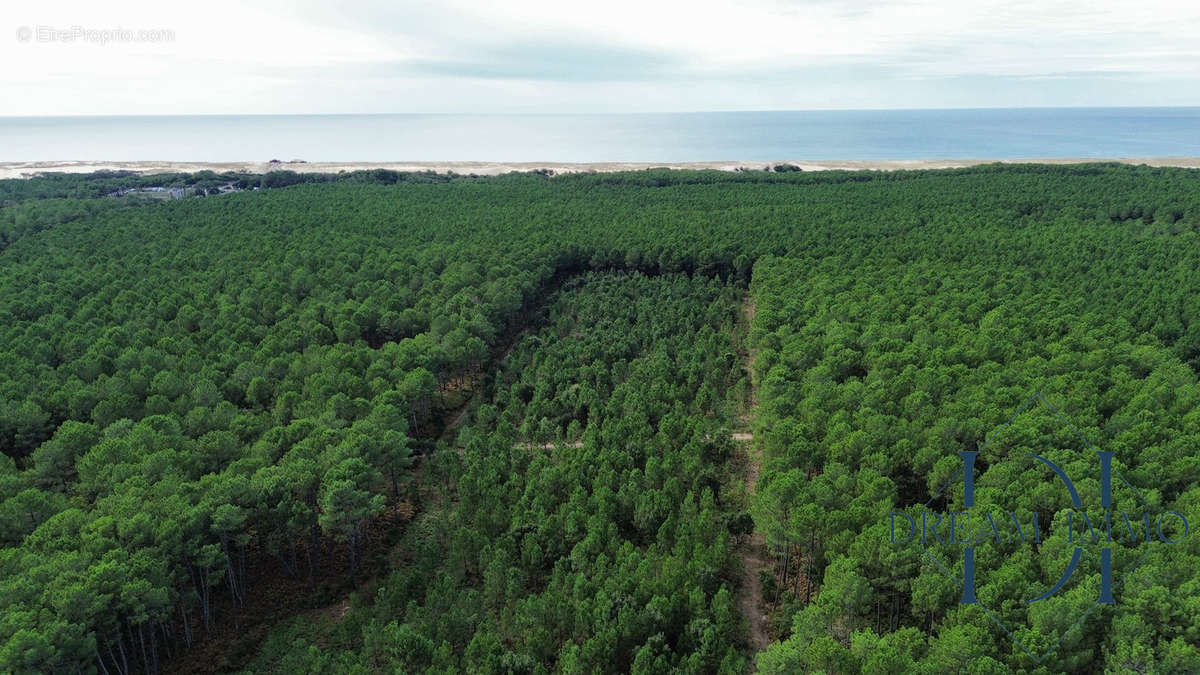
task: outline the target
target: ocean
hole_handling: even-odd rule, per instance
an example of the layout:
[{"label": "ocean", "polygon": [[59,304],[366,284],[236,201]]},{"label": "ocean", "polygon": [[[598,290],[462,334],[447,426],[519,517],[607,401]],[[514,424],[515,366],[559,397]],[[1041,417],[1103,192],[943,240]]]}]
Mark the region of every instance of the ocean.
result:
[{"label": "ocean", "polygon": [[108,160],[113,161],[254,161],[302,159],[308,161],[681,162],[700,161],[990,159],[1165,157],[1200,157],[1200,108],[1094,108],[725,112],[703,113],[480,115],[453,114],[139,116],[69,117],[0,117],[0,161]]}]

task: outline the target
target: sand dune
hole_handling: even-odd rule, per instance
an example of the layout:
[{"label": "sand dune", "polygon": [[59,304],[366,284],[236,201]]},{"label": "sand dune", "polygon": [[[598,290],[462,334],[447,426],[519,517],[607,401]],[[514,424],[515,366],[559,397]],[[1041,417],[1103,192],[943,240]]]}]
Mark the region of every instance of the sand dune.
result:
[{"label": "sand dune", "polygon": [[660,167],[679,169],[711,169],[731,171],[741,168],[758,169],[780,163],[794,164],[806,171],[829,170],[894,170],[958,168],[993,162],[1066,164],[1105,161],[1175,167],[1200,168],[1200,157],[1178,157],[1174,158],[1041,158],[994,160],[985,159],[967,160],[938,159],[922,160],[813,160],[670,162],[609,162],[587,163],[535,162],[278,162],[76,161],[0,162],[0,178],[25,178],[48,172],[86,173],[103,170],[128,170],[140,173],[187,172],[206,170],[219,172],[238,171],[257,173],[281,169],[302,172],[332,173],[379,168],[401,171],[419,171],[454,172],[462,174],[495,175],[509,172],[548,169],[557,173],[626,171]]}]

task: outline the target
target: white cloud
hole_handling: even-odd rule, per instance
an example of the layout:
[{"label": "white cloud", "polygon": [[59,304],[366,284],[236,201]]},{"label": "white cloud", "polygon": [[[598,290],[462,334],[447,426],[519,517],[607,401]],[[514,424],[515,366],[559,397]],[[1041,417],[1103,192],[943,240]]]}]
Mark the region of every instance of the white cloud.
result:
[{"label": "white cloud", "polygon": [[[1200,104],[1200,4],[1164,0],[798,0],[613,0],[603,3],[565,3],[560,0],[511,0],[502,4],[457,0],[371,0],[355,3],[214,0],[199,6],[132,1],[120,4],[51,0],[3,10],[0,114],[108,114],[249,112],[566,111],[1042,105]],[[155,42],[19,41],[19,27],[171,29],[175,40]]]}]

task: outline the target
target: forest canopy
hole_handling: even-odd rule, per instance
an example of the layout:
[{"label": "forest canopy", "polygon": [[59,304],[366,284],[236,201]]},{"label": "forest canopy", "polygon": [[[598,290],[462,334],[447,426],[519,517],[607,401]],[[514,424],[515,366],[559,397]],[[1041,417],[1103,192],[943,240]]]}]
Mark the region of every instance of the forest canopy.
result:
[{"label": "forest canopy", "polygon": [[[979,449],[979,494],[1049,524],[1063,512],[1037,490],[1018,491],[1024,450],[1053,458],[1072,475],[1092,476],[1095,459],[1042,408],[1018,418],[994,446],[984,440],[1039,392],[1154,506],[1200,523],[1200,274],[1200,171],[1091,163],[894,172],[678,171],[476,177],[397,173],[221,175],[60,175],[0,183],[0,671],[125,673],[169,670],[218,645],[212,668],[314,672],[744,672],[751,664],[764,672],[1200,672],[1200,543],[1114,551],[1119,600],[1079,618],[1099,579],[1098,559],[1089,553],[1072,585],[1044,603],[1024,603],[1057,577],[1060,555],[1003,545],[980,549],[979,594],[1019,639],[1013,641],[979,608],[959,606],[953,583],[917,550],[889,544],[887,515],[927,501],[960,465],[959,450]],[[763,547],[757,610],[769,615],[769,646],[756,654],[743,551]],[[210,187],[240,182],[238,191],[163,200],[126,199],[113,193],[143,186]],[[273,600],[289,609],[227,649]],[[746,462],[762,465],[752,486],[742,485]],[[304,613],[346,599],[344,612]],[[1021,643],[1049,654],[1038,664]]]}]

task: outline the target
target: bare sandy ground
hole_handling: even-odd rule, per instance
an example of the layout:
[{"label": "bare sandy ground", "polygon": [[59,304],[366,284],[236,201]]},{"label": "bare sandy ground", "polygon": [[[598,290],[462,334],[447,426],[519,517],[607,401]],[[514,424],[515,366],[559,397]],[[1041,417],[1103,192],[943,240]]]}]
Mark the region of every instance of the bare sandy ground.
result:
[{"label": "bare sandy ground", "polygon": [[159,161],[68,161],[0,162],[0,178],[26,178],[49,172],[87,173],[103,170],[127,170],[141,173],[194,172],[203,170],[260,173],[272,170],[290,170],[298,172],[331,173],[382,168],[400,171],[416,171],[455,172],[461,174],[494,175],[510,172],[546,169],[559,173],[629,171],[660,167],[676,169],[710,169],[732,171],[739,169],[759,169],[779,163],[795,164],[806,171],[831,170],[898,170],[960,168],[995,162],[1019,163],[1071,164],[1089,162],[1114,162],[1170,167],[1200,168],[1200,157],[1175,157],[1171,158],[1040,158],[997,160],[982,159],[970,160],[933,159],[927,160],[877,160],[859,161],[837,160],[722,161],[671,163],[613,162],[590,163],[532,162],[181,162]]}]

